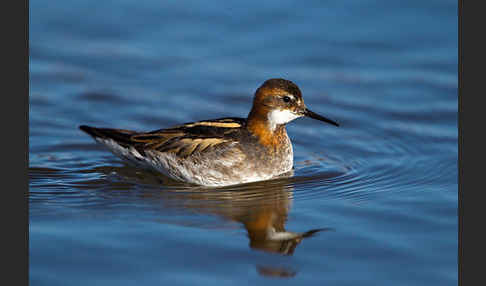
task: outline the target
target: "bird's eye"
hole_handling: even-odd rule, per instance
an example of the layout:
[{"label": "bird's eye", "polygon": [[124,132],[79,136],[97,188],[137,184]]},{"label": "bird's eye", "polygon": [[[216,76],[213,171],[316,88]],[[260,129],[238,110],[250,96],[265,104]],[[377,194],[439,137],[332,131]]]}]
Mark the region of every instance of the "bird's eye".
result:
[{"label": "bird's eye", "polygon": [[287,103],[290,102],[291,98],[289,96],[285,96],[281,99],[283,99],[283,101]]}]

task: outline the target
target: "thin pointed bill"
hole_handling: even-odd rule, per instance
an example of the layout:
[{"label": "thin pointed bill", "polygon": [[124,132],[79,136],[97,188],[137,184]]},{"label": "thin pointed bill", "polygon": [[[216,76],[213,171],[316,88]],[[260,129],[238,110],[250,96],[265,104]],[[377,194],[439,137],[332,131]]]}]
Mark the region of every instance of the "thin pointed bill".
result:
[{"label": "thin pointed bill", "polygon": [[305,116],[318,120],[329,123],[330,124],[337,126],[339,126],[340,125],[336,122],[327,118],[317,114],[306,108],[304,111],[304,116]]}]

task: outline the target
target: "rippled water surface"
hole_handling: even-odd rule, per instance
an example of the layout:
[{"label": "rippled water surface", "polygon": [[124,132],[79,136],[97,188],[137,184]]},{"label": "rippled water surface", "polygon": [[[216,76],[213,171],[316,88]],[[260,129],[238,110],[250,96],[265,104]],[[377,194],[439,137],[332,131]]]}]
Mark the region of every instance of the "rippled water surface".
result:
[{"label": "rippled water surface", "polygon": [[[282,285],[457,285],[457,1],[284,1],[247,1],[239,3],[190,1],[53,1],[30,1],[29,225],[29,272],[31,285]],[[309,119],[297,119],[286,127],[294,145],[294,177],[216,189],[204,189],[181,184],[154,173],[142,171],[122,162],[78,129],[78,124],[148,131],[186,122],[229,116],[246,117],[255,90],[265,79],[282,76],[299,84],[309,108],[341,123],[339,128]]]}]

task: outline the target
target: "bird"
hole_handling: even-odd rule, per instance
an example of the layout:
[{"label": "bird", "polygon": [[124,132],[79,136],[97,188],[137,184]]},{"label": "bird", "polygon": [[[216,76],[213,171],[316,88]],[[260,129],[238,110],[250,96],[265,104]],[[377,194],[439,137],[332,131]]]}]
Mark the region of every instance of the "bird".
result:
[{"label": "bird", "polygon": [[208,187],[221,187],[269,180],[293,171],[293,147],[286,130],[286,124],[300,117],[307,117],[338,126],[337,122],[313,112],[304,103],[301,91],[297,85],[289,80],[281,78],[273,78],[265,81],[255,90],[252,107],[247,118],[227,117],[186,123],[168,128],[144,132],[123,129],[91,127],[86,125],[79,126],[80,129],[90,135],[94,140],[108,148],[113,154],[139,167],[156,171],[179,182]]}]

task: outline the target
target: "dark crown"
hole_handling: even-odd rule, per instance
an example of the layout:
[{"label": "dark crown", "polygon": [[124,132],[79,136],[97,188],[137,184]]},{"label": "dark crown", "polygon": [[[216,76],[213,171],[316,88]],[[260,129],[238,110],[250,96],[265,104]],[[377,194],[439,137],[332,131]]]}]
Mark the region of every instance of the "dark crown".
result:
[{"label": "dark crown", "polygon": [[288,80],[280,78],[273,78],[275,79],[270,79],[264,82],[260,87],[261,88],[276,89],[280,89],[296,96],[301,97],[301,92],[298,86],[294,83]]}]

